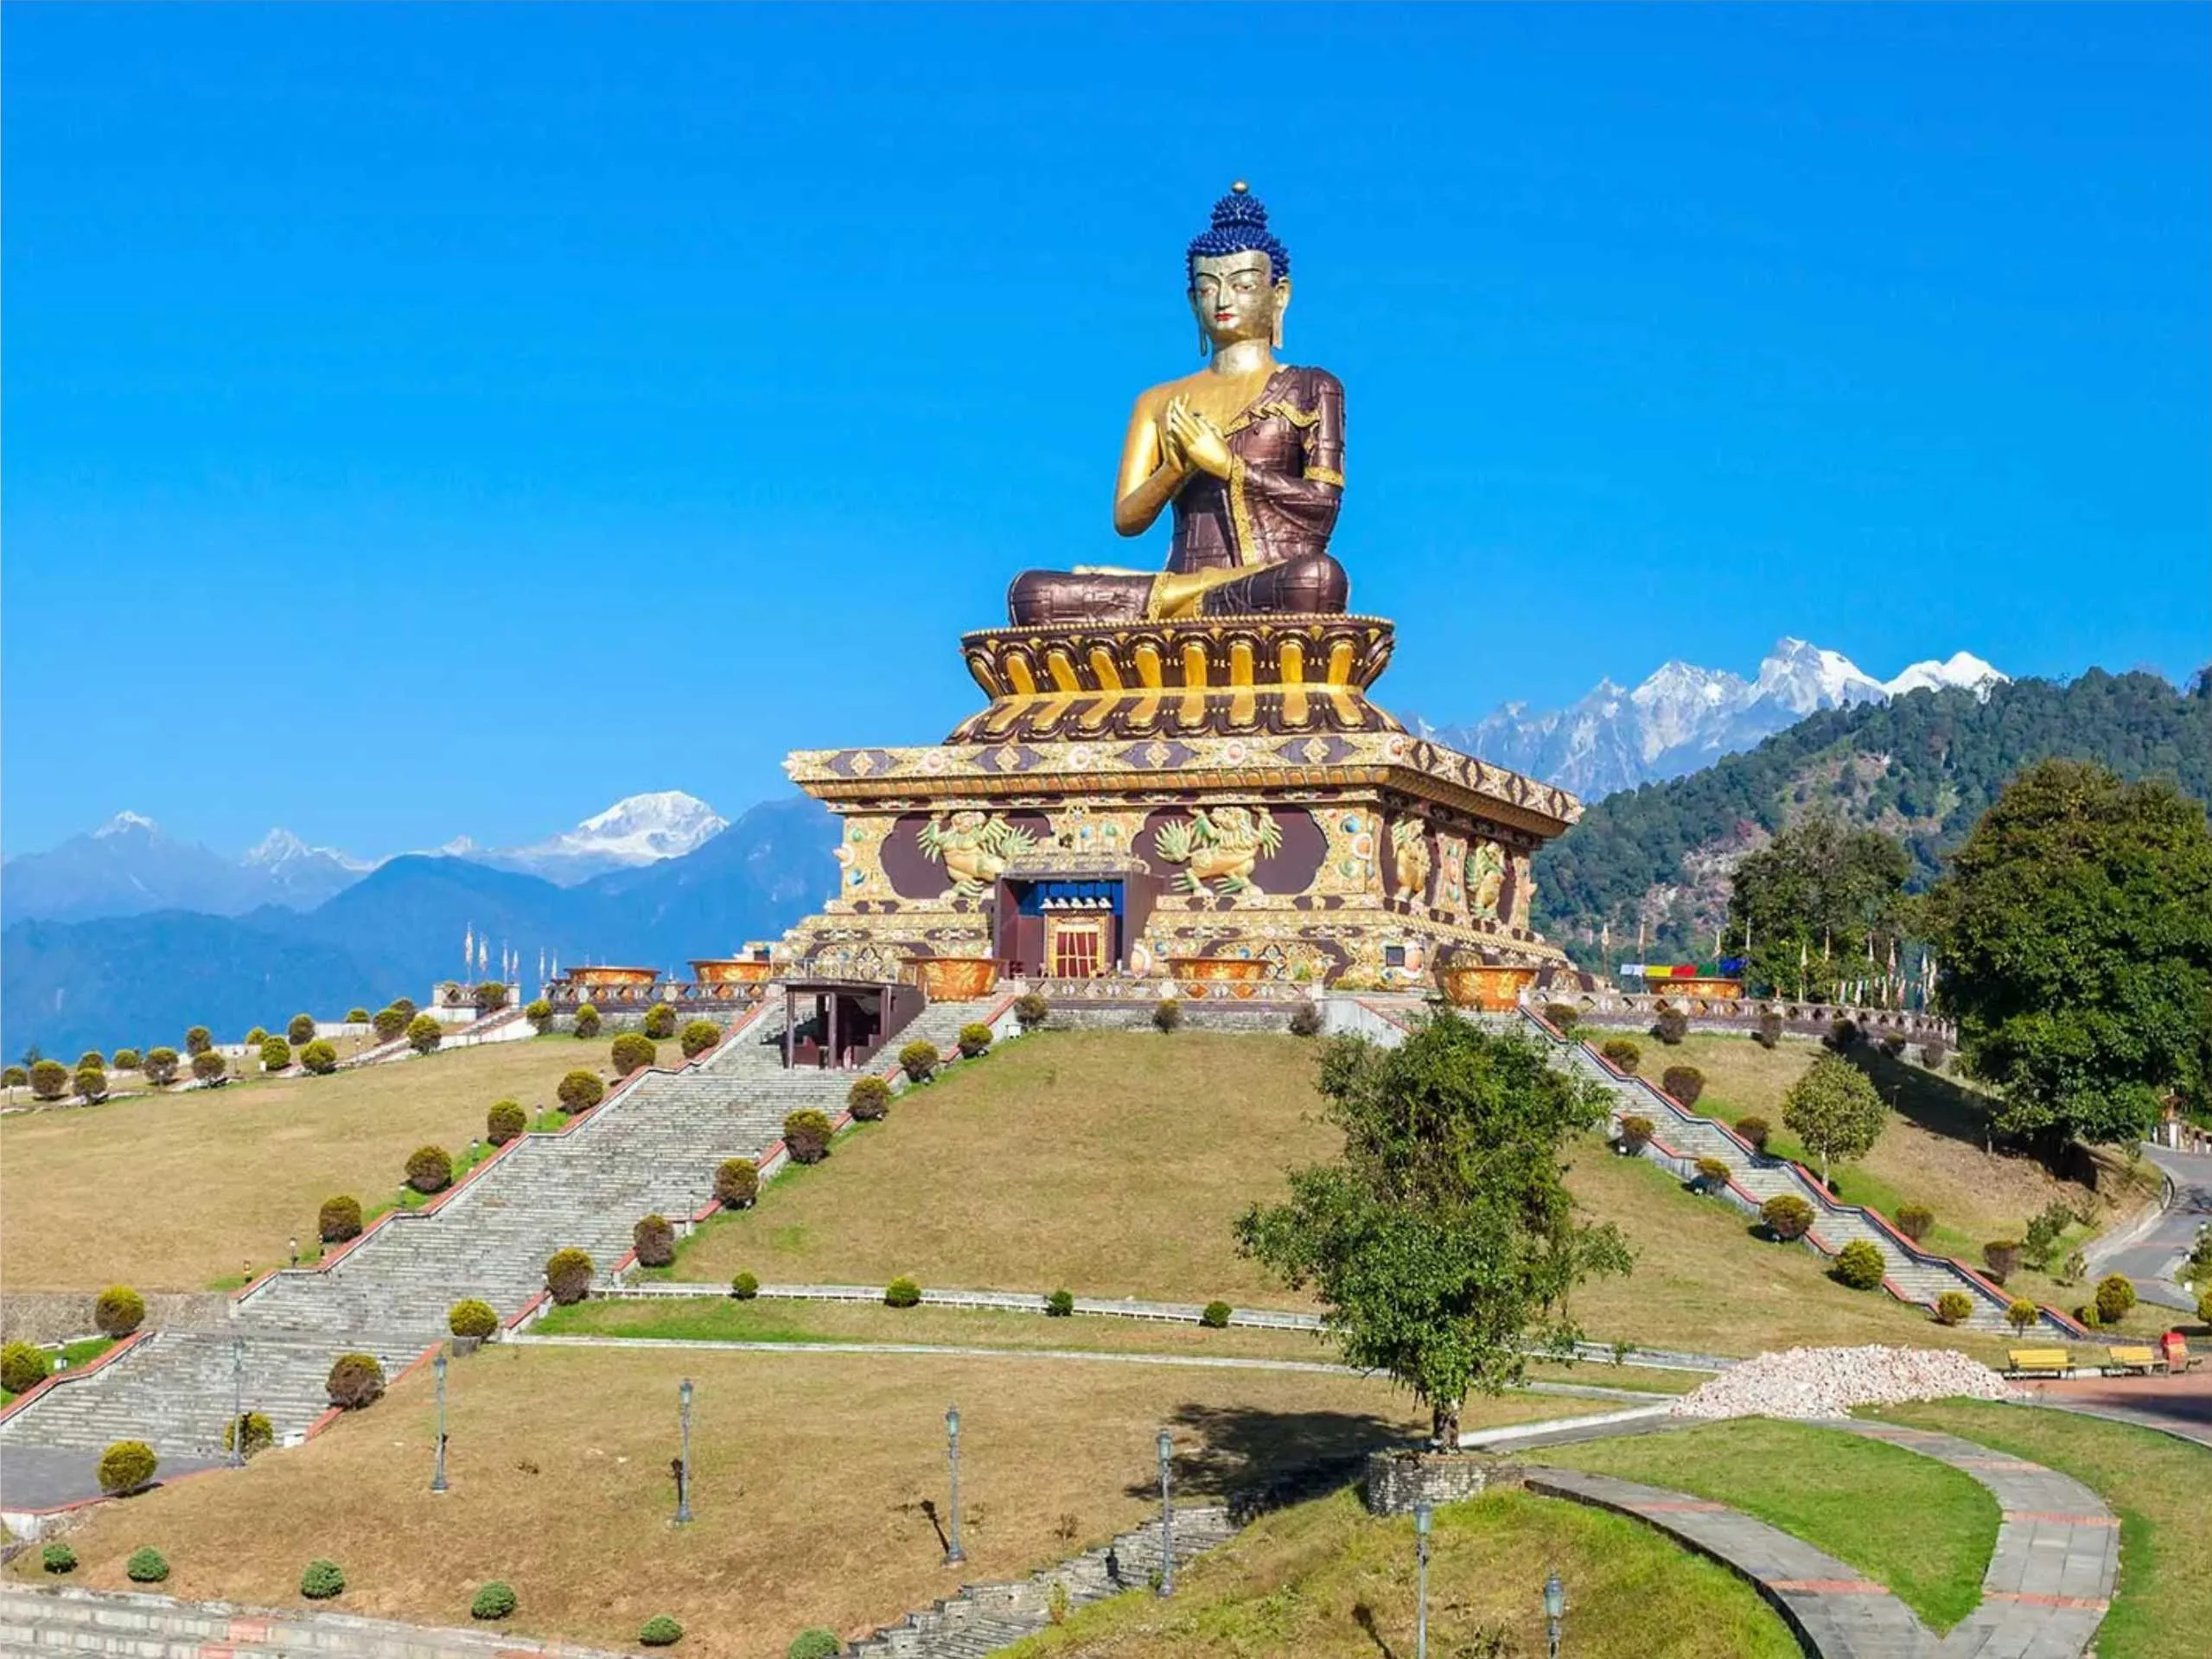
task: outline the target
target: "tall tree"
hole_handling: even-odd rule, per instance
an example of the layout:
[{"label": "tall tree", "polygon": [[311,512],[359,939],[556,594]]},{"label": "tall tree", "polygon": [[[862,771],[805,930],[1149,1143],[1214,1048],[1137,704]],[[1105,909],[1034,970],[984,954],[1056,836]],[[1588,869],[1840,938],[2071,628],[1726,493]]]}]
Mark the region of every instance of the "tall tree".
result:
[{"label": "tall tree", "polygon": [[1897,928],[1900,902],[1911,865],[1903,845],[1877,830],[1849,828],[1832,812],[1807,814],[1782,829],[1768,845],[1744,857],[1735,869],[1726,932],[1731,948],[1750,938],[1749,975],[1754,986],[1788,995],[1824,999],[1834,996],[1837,986],[1871,975],[1866,961],[1870,940],[1884,965]]},{"label": "tall tree", "polygon": [[2158,780],[2128,785],[2097,764],[2051,759],[2022,772],[1973,829],[1926,901],[1939,961],[1938,1005],[1959,1019],[1962,1055],[1972,1070],[2002,1093],[1995,1127],[2031,1138],[2049,1152],[2071,1137],[2100,1144],[2133,1141],[2156,1122],[2169,1098],[2203,1108],[2212,1081],[2212,834],[2204,807]]},{"label": "tall tree", "polygon": [[1250,1209],[1236,1225],[1240,1247],[1298,1287],[1312,1282],[1324,1305],[1324,1319],[1349,1364],[1386,1371],[1431,1407],[1436,1445],[1456,1449],[1461,1405],[1471,1392],[1499,1393],[1522,1377],[1527,1345],[1571,1343],[1578,1334],[1565,1313],[1565,1294],[1581,1277],[1629,1269],[1630,1256],[1616,1228],[1578,1222],[1562,1179],[1561,1149],[1568,1135],[1603,1121],[1609,1103],[1603,1089],[1552,1068],[1541,1046],[1517,1034],[1493,1034],[1444,1012],[1390,1050],[1353,1037],[1335,1039],[1323,1055],[1320,1080],[1328,1118],[1345,1136],[1339,1159],[1293,1172],[1288,1203]]},{"label": "tall tree", "polygon": [[1833,1159],[1858,1160],[1870,1152],[1886,1124],[1889,1110],[1868,1077],[1840,1056],[1825,1053],[1788,1089],[1783,1101],[1783,1123],[1820,1162],[1822,1184],[1828,1185]]}]

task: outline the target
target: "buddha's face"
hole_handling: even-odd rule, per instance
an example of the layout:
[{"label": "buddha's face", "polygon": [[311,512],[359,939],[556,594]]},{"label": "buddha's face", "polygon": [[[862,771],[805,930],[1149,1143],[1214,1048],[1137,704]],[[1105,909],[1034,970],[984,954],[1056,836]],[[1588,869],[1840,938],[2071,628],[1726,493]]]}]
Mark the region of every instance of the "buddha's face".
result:
[{"label": "buddha's face", "polygon": [[1289,298],[1289,282],[1272,283],[1270,260],[1265,252],[1256,250],[1225,255],[1202,257],[1195,261],[1189,297],[1200,326],[1216,350],[1239,341],[1272,339]]}]

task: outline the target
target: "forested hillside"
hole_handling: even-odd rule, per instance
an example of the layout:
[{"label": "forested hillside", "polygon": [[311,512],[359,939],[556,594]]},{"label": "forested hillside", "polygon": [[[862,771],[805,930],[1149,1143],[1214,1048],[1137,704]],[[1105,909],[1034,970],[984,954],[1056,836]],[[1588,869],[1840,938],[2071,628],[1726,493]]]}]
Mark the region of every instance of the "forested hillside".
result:
[{"label": "forested hillside", "polygon": [[2166,775],[2196,798],[2212,800],[2212,672],[2200,675],[2185,693],[2154,674],[2090,672],[2067,684],[2029,679],[1996,686],[1984,702],[1965,690],[1923,690],[1888,701],[1819,712],[1751,750],[1687,777],[1618,793],[1591,805],[1578,826],[1536,858],[1538,925],[1591,965],[1603,927],[1609,927],[1616,960],[1633,956],[1641,920],[1648,957],[1710,956],[1733,862],[1800,812],[1829,804],[1852,823],[1878,827],[1903,839],[1913,858],[1916,889],[1935,877],[1942,855],[1962,839],[2005,782],[2024,765],[2051,755],[2097,760],[2128,778]]}]

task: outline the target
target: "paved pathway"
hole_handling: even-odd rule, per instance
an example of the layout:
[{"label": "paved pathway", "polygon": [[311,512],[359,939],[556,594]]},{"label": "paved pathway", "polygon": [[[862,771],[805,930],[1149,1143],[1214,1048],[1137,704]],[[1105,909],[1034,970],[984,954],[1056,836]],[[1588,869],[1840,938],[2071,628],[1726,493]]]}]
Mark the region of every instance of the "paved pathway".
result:
[{"label": "paved pathway", "polygon": [[[10,1511],[39,1511],[59,1508],[100,1495],[97,1471],[103,1452],[88,1449],[0,1442],[0,1494],[4,1494],[4,1508]],[[163,1457],[157,1471],[163,1483],[201,1470],[225,1466],[226,1460],[220,1458]]]},{"label": "paved pathway", "polygon": [[2121,1421],[2178,1436],[2212,1448],[2212,1361],[2204,1367],[2180,1376],[2114,1377],[2016,1382],[2014,1386],[2030,1395],[2037,1405]]},{"label": "paved pathway", "polygon": [[2143,1232],[2127,1235],[2117,1248],[2089,1252],[2096,1273],[2119,1272],[2130,1277],[2142,1299],[2193,1312],[2196,1298],[2176,1281],[2173,1273],[2190,1253],[2199,1228],[2212,1222],[2212,1155],[2189,1153],[2146,1144],[2143,1153],[2173,1181],[2174,1199]]}]

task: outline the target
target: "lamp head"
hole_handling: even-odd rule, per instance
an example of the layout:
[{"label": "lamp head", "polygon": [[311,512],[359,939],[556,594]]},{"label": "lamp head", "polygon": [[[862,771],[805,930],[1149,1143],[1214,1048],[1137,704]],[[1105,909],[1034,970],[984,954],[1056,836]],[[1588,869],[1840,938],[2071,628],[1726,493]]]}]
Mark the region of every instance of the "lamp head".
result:
[{"label": "lamp head", "polygon": [[948,1407],[945,1417],[945,1420],[948,1437],[957,1439],[959,1430],[960,1419],[957,1406]]},{"label": "lamp head", "polygon": [[693,1383],[688,1377],[679,1381],[679,1398],[682,1404],[687,1407],[693,1399]]},{"label": "lamp head", "polygon": [[1416,1534],[1425,1538],[1431,1533],[1432,1515],[1431,1505],[1425,1502],[1416,1503],[1413,1513]]},{"label": "lamp head", "polygon": [[1157,1449],[1160,1462],[1164,1465],[1171,1460],[1173,1451],[1172,1437],[1169,1431],[1163,1429],[1157,1435]]},{"label": "lamp head", "polygon": [[443,1381],[447,1371],[448,1362],[447,1356],[442,1351],[434,1357],[433,1363],[434,1371],[437,1378]]},{"label": "lamp head", "polygon": [[1544,1606],[1548,1618],[1557,1619],[1563,1616],[1565,1607],[1565,1589],[1555,1571],[1548,1576],[1543,1590]]}]

